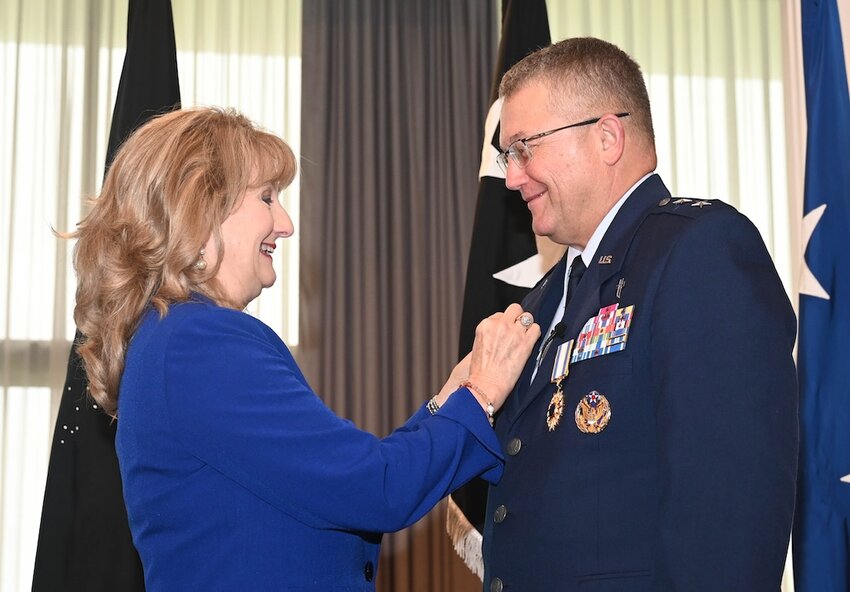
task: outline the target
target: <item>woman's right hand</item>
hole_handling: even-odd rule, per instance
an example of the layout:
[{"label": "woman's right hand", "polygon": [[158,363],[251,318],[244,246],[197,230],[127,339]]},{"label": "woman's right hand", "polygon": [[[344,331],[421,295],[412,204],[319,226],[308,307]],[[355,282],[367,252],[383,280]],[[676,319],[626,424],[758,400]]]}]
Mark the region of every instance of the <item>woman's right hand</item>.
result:
[{"label": "woman's right hand", "polygon": [[476,387],[470,389],[486,412],[489,403],[496,411],[501,407],[517,381],[541,333],[539,325],[535,323],[526,326],[520,321],[521,316],[531,318],[530,313],[525,313],[519,304],[512,304],[502,313],[496,313],[481,322],[476,329],[475,339],[470,357],[470,366],[468,382]]}]

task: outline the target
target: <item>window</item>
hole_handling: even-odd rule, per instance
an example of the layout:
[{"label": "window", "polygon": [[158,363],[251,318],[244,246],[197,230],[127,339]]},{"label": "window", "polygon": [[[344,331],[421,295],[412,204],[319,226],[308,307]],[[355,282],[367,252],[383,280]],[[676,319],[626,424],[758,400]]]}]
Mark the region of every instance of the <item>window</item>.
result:
[{"label": "window", "polygon": [[[71,264],[71,243],[56,238],[51,230],[71,230],[82,215],[84,199],[95,194],[100,186],[113,106],[123,63],[126,38],[127,0],[0,0],[0,74],[4,82],[0,95],[0,363],[0,513],[0,590],[29,589],[51,438],[69,351],[75,328],[72,318],[75,282]],[[185,106],[204,104],[236,108],[265,128],[283,137],[299,154],[301,17],[301,0],[172,0],[182,99]],[[275,258],[279,281],[249,308],[292,345],[297,344],[298,250],[297,235],[283,242]],[[284,205],[298,225],[298,180],[283,195]]]}]

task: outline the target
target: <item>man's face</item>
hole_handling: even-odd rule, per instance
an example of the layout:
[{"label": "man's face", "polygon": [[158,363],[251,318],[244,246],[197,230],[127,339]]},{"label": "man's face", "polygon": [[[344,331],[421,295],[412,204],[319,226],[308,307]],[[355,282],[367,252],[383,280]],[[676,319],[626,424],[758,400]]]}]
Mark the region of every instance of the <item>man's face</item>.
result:
[{"label": "man's face", "polygon": [[[521,168],[510,157],[506,174],[506,187],[520,191],[532,215],[534,232],[558,243],[583,249],[601,218],[594,210],[594,191],[602,180],[598,170],[599,162],[595,157],[598,134],[596,124],[559,131],[549,136],[528,142],[533,155],[525,167]],[[506,150],[514,141],[598,115],[594,113],[574,113],[572,119],[555,113],[550,106],[549,91],[543,83],[533,81],[504,100],[501,111],[500,146]]]}]

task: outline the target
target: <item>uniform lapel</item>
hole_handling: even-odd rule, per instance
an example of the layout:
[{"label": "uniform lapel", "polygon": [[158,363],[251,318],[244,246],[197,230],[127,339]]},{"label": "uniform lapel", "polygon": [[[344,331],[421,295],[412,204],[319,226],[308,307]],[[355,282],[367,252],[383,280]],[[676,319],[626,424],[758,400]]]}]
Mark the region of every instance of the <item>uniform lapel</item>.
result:
[{"label": "uniform lapel", "polygon": [[[564,281],[567,265],[565,254],[540,285],[527,296],[523,303],[523,308],[532,314],[535,320],[542,325],[542,330],[547,332],[548,326],[555,314],[563,293]],[[525,405],[525,401],[530,399],[528,391],[529,381],[534,368],[537,354],[547,335],[541,334],[540,338],[535,345],[522,373],[504,407],[501,414],[507,423],[511,423],[513,417],[517,415]]]},{"label": "uniform lapel", "polygon": [[601,290],[608,280],[620,273],[630,246],[638,227],[653,208],[659,205],[659,201],[671,195],[658,175],[653,174],[637,187],[621,207],[604,236],[566,313],[567,325],[566,340],[576,338],[587,320],[596,315],[601,307],[613,304],[613,302],[601,302]]},{"label": "uniform lapel", "polygon": [[[585,322],[596,315],[601,307],[613,303],[600,301],[601,290],[606,281],[621,271],[629,246],[639,225],[655,205],[671,195],[657,174],[653,174],[637,187],[621,207],[604,236],[564,315],[567,328],[563,338],[556,337],[549,348],[532,383],[528,385],[539,343],[535,348],[521,378],[505,406],[504,421],[509,425],[515,421],[532,401],[551,384],[551,372],[557,347],[566,341],[577,338]],[[547,293],[540,296],[544,304],[533,316],[545,324],[551,321],[563,290],[563,284],[567,259],[563,258],[551,275]]]}]

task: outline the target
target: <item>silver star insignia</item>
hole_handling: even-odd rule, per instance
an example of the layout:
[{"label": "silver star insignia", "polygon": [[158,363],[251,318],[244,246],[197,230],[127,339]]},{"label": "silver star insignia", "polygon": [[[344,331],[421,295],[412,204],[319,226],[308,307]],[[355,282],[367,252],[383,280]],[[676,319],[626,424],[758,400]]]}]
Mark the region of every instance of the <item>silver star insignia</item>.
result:
[{"label": "silver star insignia", "polygon": [[693,201],[689,198],[681,198],[676,200],[672,203],[675,205],[680,205]]},{"label": "silver star insignia", "polygon": [[710,206],[712,202],[701,200],[695,202],[691,204],[691,207],[699,207],[700,209],[705,206]]}]

